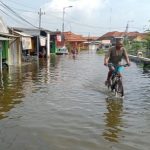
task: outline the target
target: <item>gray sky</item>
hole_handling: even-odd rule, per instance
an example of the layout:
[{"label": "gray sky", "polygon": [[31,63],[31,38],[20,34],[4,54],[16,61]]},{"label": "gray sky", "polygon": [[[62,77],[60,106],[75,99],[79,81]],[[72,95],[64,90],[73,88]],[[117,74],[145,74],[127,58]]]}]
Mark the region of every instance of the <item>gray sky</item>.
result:
[{"label": "gray sky", "polygon": [[[28,0],[0,0],[0,17],[1,15],[8,26],[27,27],[39,26],[39,16],[38,11],[39,13],[40,7],[43,13],[41,19],[41,26],[44,28],[55,31],[56,30],[62,30],[62,23],[63,7],[74,6],[70,8],[65,8],[64,20],[65,27],[65,31],[71,31],[75,33],[80,34],[87,36],[100,36],[107,32],[112,31],[125,31],[128,22],[129,27],[127,31],[137,31],[142,32],[149,27],[150,21],[149,23],[150,17],[149,13],[150,7],[150,0],[38,0],[34,1]],[[19,16],[26,20],[30,22],[28,23],[18,17]],[[12,14],[11,10],[15,11]]]}]

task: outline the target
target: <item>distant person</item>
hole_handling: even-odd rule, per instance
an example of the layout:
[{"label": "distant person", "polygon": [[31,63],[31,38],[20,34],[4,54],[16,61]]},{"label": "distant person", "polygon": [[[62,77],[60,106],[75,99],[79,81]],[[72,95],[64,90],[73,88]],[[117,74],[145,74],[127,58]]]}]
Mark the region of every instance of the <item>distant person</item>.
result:
[{"label": "distant person", "polygon": [[77,48],[73,48],[71,51],[72,54],[74,55],[78,54],[78,49]]},{"label": "distant person", "polygon": [[140,51],[138,51],[137,56],[139,57],[143,57],[143,53]]},{"label": "distant person", "polygon": [[39,54],[40,58],[45,58],[46,56],[46,49],[43,47],[41,52]]},{"label": "distant person", "polygon": [[[111,81],[110,80],[112,73],[121,62],[123,58],[124,58],[126,62],[130,67],[130,61],[126,50],[123,46],[123,40],[121,39],[117,39],[116,41],[116,45],[111,47],[108,51],[106,55],[105,56],[104,61],[104,65],[109,67],[109,72],[108,70],[107,80],[105,81],[105,85],[109,85],[107,84]],[[121,74],[122,69],[121,68],[123,67],[119,66],[121,67],[117,69],[117,73],[119,76],[123,76]],[[109,66],[107,65],[110,63],[113,65],[109,65]]]}]

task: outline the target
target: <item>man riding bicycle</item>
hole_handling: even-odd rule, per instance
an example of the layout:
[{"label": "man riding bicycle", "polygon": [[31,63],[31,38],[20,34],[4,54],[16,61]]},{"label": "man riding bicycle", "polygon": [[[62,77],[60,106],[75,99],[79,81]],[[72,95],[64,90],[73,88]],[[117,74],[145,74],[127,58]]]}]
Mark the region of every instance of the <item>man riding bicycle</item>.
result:
[{"label": "man riding bicycle", "polygon": [[[105,81],[105,85],[109,85],[108,84],[110,81],[111,76],[113,71],[116,70],[116,67],[118,67],[120,64],[123,58],[125,59],[127,64],[130,66],[130,61],[126,50],[123,46],[123,40],[121,39],[116,39],[116,45],[110,48],[108,52],[105,56],[104,61],[104,65],[108,66],[109,68],[108,74],[107,76],[107,80]],[[121,70],[122,70],[121,68],[117,68],[117,72],[118,75],[121,76]],[[107,65],[111,63],[113,65]]]}]

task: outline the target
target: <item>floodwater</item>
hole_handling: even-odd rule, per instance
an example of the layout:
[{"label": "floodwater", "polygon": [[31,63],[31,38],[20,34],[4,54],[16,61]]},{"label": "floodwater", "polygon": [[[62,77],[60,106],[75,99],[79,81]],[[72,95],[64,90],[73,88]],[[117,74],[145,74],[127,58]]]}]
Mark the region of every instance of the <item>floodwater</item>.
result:
[{"label": "floodwater", "polygon": [[133,62],[130,67],[125,69],[123,73],[124,77],[123,79],[125,91],[125,96],[124,100],[113,98],[104,85],[104,82],[106,78],[107,68],[103,64],[103,56],[97,55],[93,50],[82,52],[75,58],[69,55],[67,56],[58,56],[52,55],[49,60],[41,60],[37,63],[25,65],[19,68],[11,67],[9,73],[5,72],[0,76],[0,146],[0,150],[149,150],[150,148],[150,74],[143,73],[142,69]]}]

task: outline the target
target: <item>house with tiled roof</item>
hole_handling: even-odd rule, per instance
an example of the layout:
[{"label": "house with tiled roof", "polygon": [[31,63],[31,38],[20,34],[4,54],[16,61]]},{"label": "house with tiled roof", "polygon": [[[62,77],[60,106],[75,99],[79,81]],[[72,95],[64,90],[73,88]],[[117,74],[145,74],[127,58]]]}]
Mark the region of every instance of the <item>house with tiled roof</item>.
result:
[{"label": "house with tiled roof", "polygon": [[132,41],[143,41],[145,39],[146,35],[145,33],[133,32],[129,32],[127,35],[129,40]]},{"label": "house with tiled roof", "polygon": [[81,47],[82,49],[84,45],[84,42],[88,41],[81,35],[78,35],[74,33],[70,32],[64,32],[65,44],[70,51],[72,48],[78,48],[80,51]]},{"label": "house with tiled roof", "polygon": [[123,32],[114,31],[112,32],[108,32],[97,39],[101,41],[102,40],[112,40],[112,38],[117,37],[123,37],[125,33]]},{"label": "house with tiled roof", "polygon": [[103,40],[108,40],[113,41],[114,38],[121,37],[119,38],[123,37],[121,38],[128,37],[129,40],[134,41],[132,40],[136,41],[140,41],[144,39],[144,34],[142,33],[136,32],[138,31],[134,32],[127,32],[129,33],[124,32],[112,31],[114,32],[109,32],[105,34],[98,38],[98,40],[102,41]]}]

